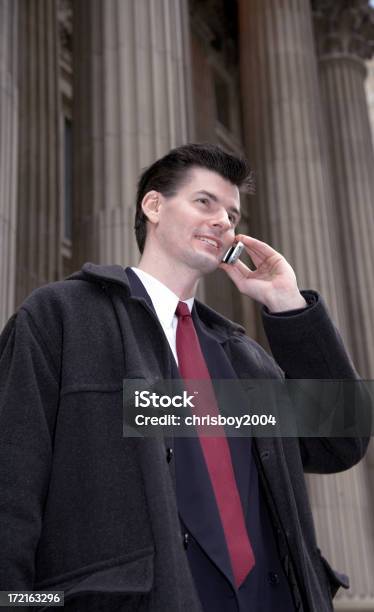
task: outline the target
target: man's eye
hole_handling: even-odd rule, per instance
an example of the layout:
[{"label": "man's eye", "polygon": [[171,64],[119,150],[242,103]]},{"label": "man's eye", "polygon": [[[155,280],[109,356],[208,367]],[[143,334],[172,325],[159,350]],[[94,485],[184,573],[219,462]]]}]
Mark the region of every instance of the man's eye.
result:
[{"label": "man's eye", "polygon": [[206,198],[198,198],[198,200],[196,201],[202,202],[204,204],[208,204],[209,202],[210,201]]}]

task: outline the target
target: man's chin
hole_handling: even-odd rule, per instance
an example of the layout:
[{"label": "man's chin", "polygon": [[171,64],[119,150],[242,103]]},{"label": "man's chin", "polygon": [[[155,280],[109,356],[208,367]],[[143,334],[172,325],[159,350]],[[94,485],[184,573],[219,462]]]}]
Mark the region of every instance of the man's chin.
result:
[{"label": "man's chin", "polygon": [[217,257],[213,257],[205,255],[196,255],[194,258],[193,267],[201,273],[201,275],[205,275],[214,272],[219,267],[220,261]]}]

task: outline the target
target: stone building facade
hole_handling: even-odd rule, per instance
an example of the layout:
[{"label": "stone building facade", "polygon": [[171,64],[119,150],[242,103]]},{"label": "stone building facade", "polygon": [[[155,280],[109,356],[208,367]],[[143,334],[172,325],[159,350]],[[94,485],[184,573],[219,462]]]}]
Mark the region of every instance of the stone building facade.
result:
[{"label": "stone building facade", "polygon": [[[290,260],[303,287],[314,287],[322,293],[363,378],[374,378],[374,157],[365,84],[368,62],[373,55],[374,11],[366,0],[0,0],[0,326],[34,287],[64,277],[88,260],[103,263],[135,264],[138,256],[133,231],[135,185],[139,171],[173,146],[189,141],[212,141],[250,158],[257,175],[257,194],[244,197],[241,229],[269,242]],[[374,610],[374,444],[363,462],[345,474],[307,477],[321,549],[334,566],[351,576],[351,588],[336,598],[336,610]],[[243,323],[251,336],[264,343],[257,307],[239,296],[226,277],[218,272],[201,287],[199,296],[228,316]]]}]

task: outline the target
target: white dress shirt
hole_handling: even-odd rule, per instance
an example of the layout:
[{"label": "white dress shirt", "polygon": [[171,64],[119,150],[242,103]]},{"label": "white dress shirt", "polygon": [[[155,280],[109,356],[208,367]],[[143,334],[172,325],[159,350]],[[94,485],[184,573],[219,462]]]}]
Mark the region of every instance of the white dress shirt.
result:
[{"label": "white dress shirt", "polygon": [[[172,292],[168,287],[151,275],[135,267],[130,267],[138,277],[144,286],[151,299],[158,318],[168,341],[177,364],[178,362],[176,347],[176,331],[178,319],[175,313],[176,308],[180,299],[177,295]],[[190,312],[191,312],[195,298],[193,297],[183,301],[188,305]]]}]

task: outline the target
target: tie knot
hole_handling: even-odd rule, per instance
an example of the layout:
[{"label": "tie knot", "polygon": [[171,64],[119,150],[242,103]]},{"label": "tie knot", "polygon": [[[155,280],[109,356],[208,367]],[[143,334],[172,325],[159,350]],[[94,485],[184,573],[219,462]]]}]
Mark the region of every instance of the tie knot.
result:
[{"label": "tie knot", "polygon": [[189,308],[187,304],[181,301],[179,301],[175,312],[177,317],[186,317],[186,316],[190,317],[191,315]]}]

